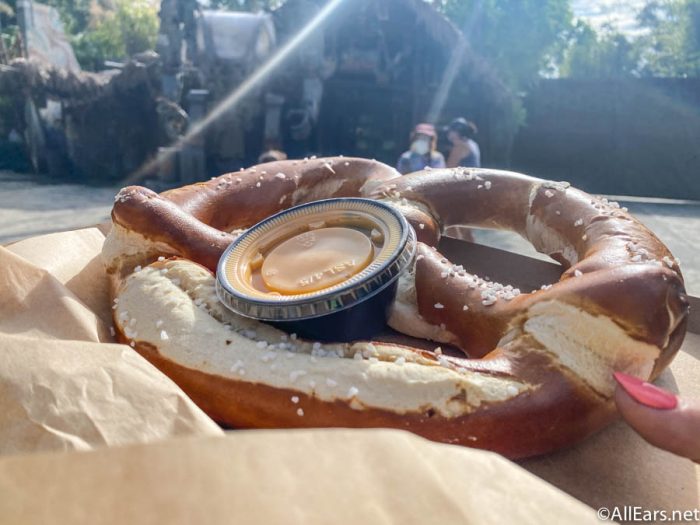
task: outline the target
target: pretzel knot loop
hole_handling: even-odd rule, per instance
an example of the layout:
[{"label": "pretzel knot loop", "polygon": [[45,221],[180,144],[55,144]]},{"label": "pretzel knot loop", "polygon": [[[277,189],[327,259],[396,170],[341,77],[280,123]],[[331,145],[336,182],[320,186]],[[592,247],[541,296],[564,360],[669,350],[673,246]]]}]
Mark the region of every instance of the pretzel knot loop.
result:
[{"label": "pretzel knot loop", "polygon": [[[562,184],[510,172],[480,169],[431,170],[400,177],[395,170],[378,162],[348,157],[270,163],[159,194],[140,187],[127,187],[117,195],[112,214],[113,227],[102,253],[112,285],[115,326],[120,340],[130,344],[177,383],[216,421],[233,428],[303,427],[391,427],[409,430],[433,440],[493,450],[513,458],[542,454],[570,444],[602,428],[614,418],[612,371],[621,371],[652,380],[666,367],[684,340],[688,308],[680,268],[668,249],[645,227],[616,204]],[[295,205],[335,197],[364,197],[382,200],[400,210],[414,228],[419,242],[414,265],[401,277],[388,325],[405,336],[339,344],[305,341],[265,323],[237,315],[225,308],[216,297],[214,271],[221,254],[240,232],[271,215]],[[447,260],[435,248],[443,230],[451,226],[494,228],[514,231],[564,266],[560,281],[533,291],[493,282]]]}]

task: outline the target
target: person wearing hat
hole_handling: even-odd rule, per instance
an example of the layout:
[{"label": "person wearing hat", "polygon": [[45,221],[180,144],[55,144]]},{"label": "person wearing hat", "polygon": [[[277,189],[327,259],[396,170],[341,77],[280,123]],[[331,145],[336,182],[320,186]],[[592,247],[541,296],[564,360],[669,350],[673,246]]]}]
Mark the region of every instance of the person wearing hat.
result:
[{"label": "person wearing hat", "polygon": [[411,144],[410,149],[402,154],[399,159],[397,165],[397,170],[402,174],[410,173],[422,170],[428,167],[433,168],[445,168],[445,161],[443,155],[436,150],[437,138],[435,128],[432,124],[422,123],[416,126],[411,135]]},{"label": "person wearing hat", "polygon": [[447,137],[452,146],[447,162],[447,167],[451,168],[460,166],[463,167],[481,167],[480,149],[474,139],[477,133],[477,128],[474,123],[460,117],[452,121],[447,129],[448,132]]}]

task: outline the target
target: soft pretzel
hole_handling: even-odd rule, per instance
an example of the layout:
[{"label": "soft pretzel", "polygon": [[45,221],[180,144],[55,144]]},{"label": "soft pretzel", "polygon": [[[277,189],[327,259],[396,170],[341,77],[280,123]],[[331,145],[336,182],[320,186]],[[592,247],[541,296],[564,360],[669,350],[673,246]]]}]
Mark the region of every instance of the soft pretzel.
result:
[{"label": "soft pretzel", "polygon": [[[358,159],[332,158],[271,163],[157,195],[145,188],[127,187],[118,194],[112,214],[113,228],[102,251],[113,285],[115,326],[121,340],[129,343],[182,387],[216,421],[233,428],[304,427],[391,427],[409,430],[433,440],[494,450],[512,458],[544,453],[572,443],[604,427],[614,416],[612,371],[617,370],[652,380],[671,360],[686,333],[687,303],[679,267],[666,247],[654,235],[619,206],[568,186],[504,171],[466,169],[432,170],[401,177],[391,168],[377,162]],[[221,253],[239,231],[282,209],[305,202],[337,196],[360,196],[381,199],[404,211],[420,240],[414,269],[402,277],[389,325],[406,335],[458,346],[468,357],[419,348],[409,343],[380,341],[333,344],[301,341],[266,324],[232,314],[216,298],[213,271]],[[444,259],[433,247],[446,227],[471,226],[514,230],[567,267],[559,282],[528,293],[475,276]]]}]

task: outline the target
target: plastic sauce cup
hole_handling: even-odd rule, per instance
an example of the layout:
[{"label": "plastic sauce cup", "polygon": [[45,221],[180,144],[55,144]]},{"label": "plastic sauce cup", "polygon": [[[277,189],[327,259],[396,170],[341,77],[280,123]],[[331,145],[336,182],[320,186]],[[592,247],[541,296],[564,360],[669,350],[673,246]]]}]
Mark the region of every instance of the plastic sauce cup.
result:
[{"label": "plastic sauce cup", "polygon": [[247,230],[230,245],[220,259],[217,270],[217,293],[221,301],[235,313],[270,323],[285,331],[310,340],[339,342],[367,339],[383,331],[396,294],[398,279],[411,263],[415,255],[416,241],[415,233],[401,213],[391,206],[374,200],[355,198],[341,198],[312,202],[283,211],[266,219]]}]

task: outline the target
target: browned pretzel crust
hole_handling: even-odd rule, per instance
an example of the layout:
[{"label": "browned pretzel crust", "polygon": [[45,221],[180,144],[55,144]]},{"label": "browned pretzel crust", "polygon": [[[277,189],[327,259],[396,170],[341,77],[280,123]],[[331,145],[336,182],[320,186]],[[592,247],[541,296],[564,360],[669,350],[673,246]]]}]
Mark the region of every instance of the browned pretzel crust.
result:
[{"label": "browned pretzel crust", "polygon": [[[459,169],[439,170],[405,176],[391,184],[395,197],[423,203],[445,228],[456,224],[510,230],[526,238],[539,251],[547,254],[567,267],[559,282],[544,290],[485,306],[481,293],[484,287],[468,288],[472,278],[468,274],[439,278],[446,271],[434,265],[427,270],[418,262],[417,283],[425,282],[432,289],[431,294],[418,294],[421,315],[435,322],[442,320],[452,332],[459,335],[462,348],[470,349],[473,356],[480,357],[494,347],[506,327],[517,314],[539,301],[558,300],[613,319],[633,337],[666,350],[657,362],[657,372],[667,364],[680,343],[672,345],[673,336],[684,332],[688,306],[679,265],[668,249],[654,234],[617,204],[570,187],[567,183],[552,183],[510,172]],[[454,306],[436,313],[433,300]],[[472,326],[490,327],[486,337],[486,330],[475,337]],[[468,312],[459,312],[458,305],[469,305]]]},{"label": "browned pretzel crust", "polygon": [[[332,158],[271,163],[158,195],[143,188],[126,188],[117,197],[112,215],[114,228],[102,251],[114,285],[116,326],[121,340],[129,343],[173,379],[218,422],[233,428],[345,426],[404,428],[434,440],[494,450],[514,458],[544,453],[572,443],[600,429],[614,417],[611,372],[618,369],[645,378],[656,377],[682,344],[687,320],[687,304],[680,269],[667,248],[646,228],[619,206],[572,188],[510,172],[463,169],[425,171],[402,177],[381,163],[359,159]],[[304,202],[340,196],[362,196],[386,200],[406,214],[421,240],[414,271],[403,279],[390,325],[406,334],[456,344],[469,358],[378,341],[325,346],[294,340],[266,325],[230,314],[213,297],[213,276],[198,264],[212,270],[236,230],[248,227],[278,211]],[[513,230],[567,267],[559,282],[529,294],[473,275],[443,258],[434,248],[441,230],[450,226],[476,226]]]}]

